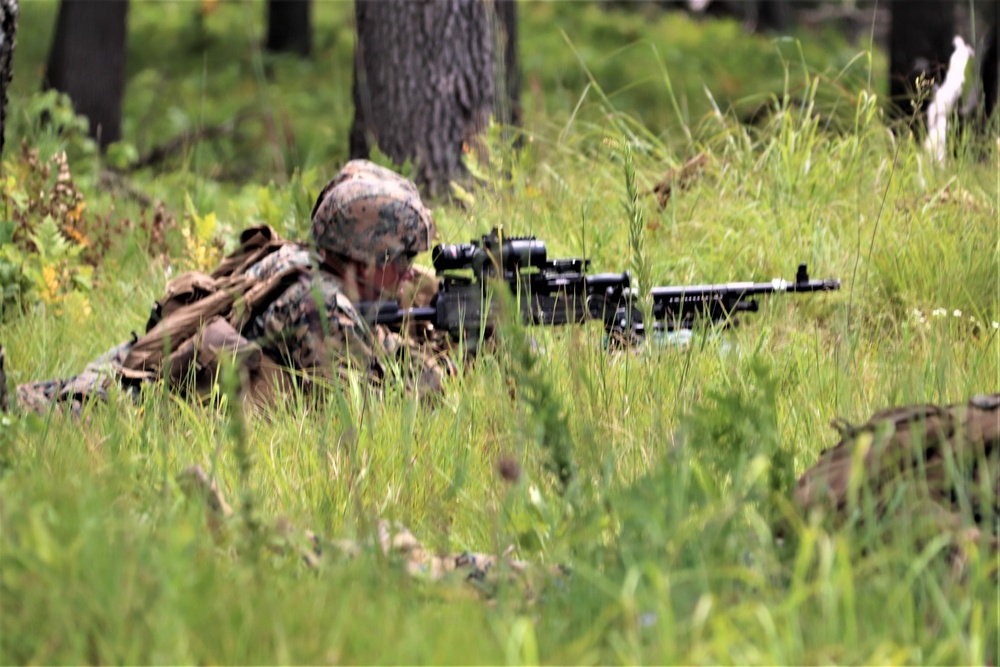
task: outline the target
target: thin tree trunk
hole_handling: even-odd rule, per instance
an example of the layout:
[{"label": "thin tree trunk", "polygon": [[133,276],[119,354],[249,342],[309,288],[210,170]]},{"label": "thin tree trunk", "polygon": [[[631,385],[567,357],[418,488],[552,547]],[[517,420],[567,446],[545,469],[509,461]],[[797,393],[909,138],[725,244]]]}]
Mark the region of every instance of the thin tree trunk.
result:
[{"label": "thin tree trunk", "polygon": [[520,127],[522,122],[522,111],[520,99],[521,75],[518,54],[518,40],[516,0],[494,0],[496,16],[497,34],[495,38],[499,57],[495,60],[503,63],[503,70],[497,81],[502,81],[505,87],[497,93],[495,117],[498,122],[515,127]]},{"label": "thin tree trunk", "polygon": [[128,0],[61,0],[55,33],[50,51],[43,89],[53,88],[68,94],[77,113],[87,117],[90,122],[90,135],[97,140],[102,149],[121,138],[121,117],[125,78],[126,32]]},{"label": "thin tree trunk", "polygon": [[307,58],[311,54],[312,46],[311,0],[268,0],[268,30],[265,50],[273,52],[286,52],[295,53]]},{"label": "thin tree trunk", "polygon": [[373,145],[399,165],[410,159],[416,166],[416,180],[432,197],[447,193],[449,181],[464,174],[463,146],[477,138],[487,126],[496,98],[494,37],[488,12],[494,11],[481,0],[355,0],[358,39],[355,55],[354,86],[355,115],[350,138],[351,158],[368,157]]},{"label": "thin tree trunk", "polygon": [[758,0],[757,15],[757,31],[781,31],[787,29],[790,22],[790,17],[788,4],[787,0]]},{"label": "thin tree trunk", "polygon": [[[943,80],[953,48],[953,39],[955,35],[954,0],[892,0],[890,7],[891,13],[890,44],[890,98],[897,114],[908,118],[914,111],[909,101],[920,93],[915,88],[916,79],[921,75],[931,83]],[[927,100],[920,105],[922,111]]]},{"label": "thin tree trunk", "polygon": [[[12,64],[14,51],[16,44],[16,33],[18,14],[18,5],[16,0],[0,0],[0,158],[2,158],[4,143],[6,120],[6,111],[8,96],[8,88],[12,79]],[[0,370],[2,370],[2,357],[0,357]],[[6,387],[1,388],[4,392]]]},{"label": "thin tree trunk", "polygon": [[1000,47],[1000,6],[1000,0],[993,0],[990,7],[990,31],[988,35],[983,57],[982,72],[984,104],[984,114],[988,120],[997,109],[998,97],[998,88],[1000,88]]}]

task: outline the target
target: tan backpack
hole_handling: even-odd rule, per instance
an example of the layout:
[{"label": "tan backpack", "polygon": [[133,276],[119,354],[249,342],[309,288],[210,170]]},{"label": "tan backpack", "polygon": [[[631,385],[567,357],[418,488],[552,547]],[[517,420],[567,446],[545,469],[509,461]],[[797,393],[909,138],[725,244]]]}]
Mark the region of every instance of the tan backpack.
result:
[{"label": "tan backpack", "polygon": [[254,402],[267,402],[276,387],[289,387],[294,380],[285,369],[264,354],[260,347],[241,335],[245,326],[293,283],[308,277],[308,267],[292,267],[264,281],[247,276],[246,269],[288,243],[268,226],[248,228],[240,235],[240,247],[225,257],[211,275],[195,271],[180,275],[168,284],[163,298],[156,303],[148,320],[145,334],[136,340],[119,368],[119,378],[124,385],[136,385],[162,379],[173,389],[206,398],[212,391],[222,364],[228,360],[238,367],[243,392]]}]

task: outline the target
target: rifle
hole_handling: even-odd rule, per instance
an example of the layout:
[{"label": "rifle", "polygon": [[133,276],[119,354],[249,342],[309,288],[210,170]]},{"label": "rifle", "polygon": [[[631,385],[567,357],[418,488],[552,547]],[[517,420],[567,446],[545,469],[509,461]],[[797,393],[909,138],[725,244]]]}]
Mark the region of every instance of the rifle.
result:
[{"label": "rifle", "polygon": [[[357,305],[361,316],[371,325],[381,324],[396,328],[406,321],[427,321],[457,340],[464,339],[469,349],[474,351],[479,339],[493,334],[493,317],[489,286],[498,281],[506,283],[517,300],[523,323],[537,325],[560,325],[585,322],[592,319],[601,321],[612,340],[621,340],[623,335],[641,339],[646,334],[646,327],[637,304],[638,296],[631,287],[629,272],[587,275],[590,259],[548,259],[545,243],[533,236],[503,237],[495,227],[490,233],[467,244],[441,244],[432,249],[434,269],[441,278],[437,295],[431,306],[402,309],[397,302],[370,302]],[[693,328],[698,320],[707,320],[715,325],[732,326],[738,324],[734,313],[758,311],[759,305],[753,297],[780,292],[807,292],[836,290],[840,288],[840,279],[810,280],[806,264],[800,264],[794,282],[776,279],[768,283],[736,282],[727,284],[656,287],[651,290],[653,331],[671,331]]]},{"label": "rifle", "polygon": [[[801,263],[798,268],[794,281],[775,279],[768,283],[737,282],[709,285],[690,285],[655,287],[651,290],[653,331],[664,332],[692,329],[698,321],[707,321],[712,324],[726,327],[738,325],[737,313],[759,311],[759,303],[753,297],[782,292],[810,292],[840,290],[840,279],[811,280],[809,276],[806,263]],[[604,321],[606,330],[610,335],[619,336],[630,334],[641,338],[646,333],[642,315],[636,304],[637,295],[627,292],[624,302],[613,311],[607,310]]]},{"label": "rifle", "polygon": [[610,302],[616,310],[629,293],[630,279],[628,272],[618,273],[586,274],[591,260],[578,258],[548,259],[545,242],[533,236],[503,236],[496,227],[489,234],[465,244],[439,244],[432,249],[432,260],[436,273],[442,278],[432,306],[401,309],[397,302],[359,303],[359,313],[370,324],[382,324],[394,327],[405,321],[429,321],[439,330],[447,331],[454,340],[464,339],[473,350],[481,337],[490,337],[493,331],[493,306],[489,289],[498,281],[505,282],[518,302],[522,321],[526,324],[556,326],[603,318]]}]

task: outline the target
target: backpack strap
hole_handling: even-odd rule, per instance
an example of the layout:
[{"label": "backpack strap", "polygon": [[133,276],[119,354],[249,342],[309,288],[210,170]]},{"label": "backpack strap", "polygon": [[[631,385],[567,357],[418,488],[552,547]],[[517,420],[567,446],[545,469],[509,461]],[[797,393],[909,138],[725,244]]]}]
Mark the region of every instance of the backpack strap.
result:
[{"label": "backpack strap", "polygon": [[273,386],[290,382],[282,368],[266,357],[259,347],[243,337],[242,332],[276,298],[295,282],[308,279],[310,267],[294,266],[263,281],[245,274],[247,268],[288,243],[268,226],[248,228],[240,235],[240,247],[225,258],[211,274],[188,272],[179,276],[168,284],[164,297],[157,302],[147,324],[146,333],[135,342],[118,368],[119,379],[128,386],[161,379],[186,392],[192,390],[203,396],[211,388],[221,355],[228,354],[237,361],[252,396],[259,400],[267,396]]},{"label": "backpack strap", "polygon": [[274,300],[295,283],[304,280],[308,280],[312,271],[311,267],[292,266],[264,281],[258,281],[242,294],[235,304],[228,318],[230,323],[237,331],[241,332],[260,315]]},{"label": "backpack strap", "polygon": [[122,363],[125,376],[137,379],[155,378],[160,376],[163,360],[196,334],[204,323],[217,316],[228,314],[237,298],[247,291],[254,281],[247,277],[241,276],[228,279],[218,286],[217,291],[203,298],[177,308],[159,322],[135,343]]},{"label": "backpack strap", "polygon": [[219,266],[209,274],[198,271],[185,272],[169,282],[165,290],[164,296],[154,304],[147,322],[145,332],[150,332],[157,324],[176,310],[208,296],[218,290],[222,281],[245,273],[246,269],[290,242],[281,238],[270,226],[262,225],[244,230],[240,236],[240,245],[220,262]]},{"label": "backpack strap", "polygon": [[163,297],[154,304],[146,324],[145,332],[149,332],[161,321],[180,308],[201,300],[217,291],[219,287],[218,281],[210,276],[199,271],[192,271],[182,274],[168,283]]}]

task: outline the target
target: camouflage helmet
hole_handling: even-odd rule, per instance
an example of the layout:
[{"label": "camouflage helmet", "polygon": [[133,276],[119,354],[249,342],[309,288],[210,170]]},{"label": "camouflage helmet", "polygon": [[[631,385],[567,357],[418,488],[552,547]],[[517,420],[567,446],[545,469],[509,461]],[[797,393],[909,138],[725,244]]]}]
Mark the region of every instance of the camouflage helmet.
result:
[{"label": "camouflage helmet", "polygon": [[430,212],[423,205],[415,189],[407,188],[394,181],[365,177],[348,179],[331,188],[322,195],[314,211],[311,231],[316,246],[352,260],[364,263],[386,264],[401,255],[413,255],[428,250],[435,233],[435,228]]},{"label": "camouflage helmet", "polygon": [[395,183],[419,197],[417,189],[414,183],[393,171],[365,159],[356,159],[348,162],[324,188],[319,195],[313,209],[312,216],[315,217],[317,210],[328,192],[338,185],[348,180],[358,178],[388,181]]}]

